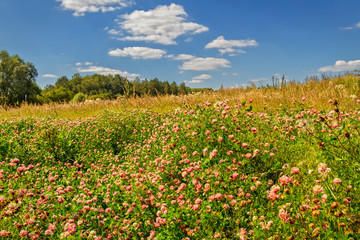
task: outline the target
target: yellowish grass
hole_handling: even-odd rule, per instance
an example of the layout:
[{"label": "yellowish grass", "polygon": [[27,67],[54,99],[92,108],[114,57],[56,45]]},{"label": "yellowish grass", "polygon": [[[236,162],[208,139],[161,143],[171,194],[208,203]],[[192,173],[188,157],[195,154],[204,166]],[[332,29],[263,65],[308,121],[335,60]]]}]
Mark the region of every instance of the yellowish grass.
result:
[{"label": "yellowish grass", "polygon": [[359,74],[349,74],[342,76],[337,76],[330,79],[319,81],[313,81],[303,84],[295,83],[279,88],[274,87],[229,89],[225,89],[214,92],[200,93],[183,96],[173,96],[169,95],[163,96],[134,98],[113,100],[87,101],[83,103],[54,103],[43,105],[23,104],[21,107],[8,109],[0,108],[0,118],[35,117],[53,117],[74,119],[87,117],[101,113],[105,111],[120,111],[124,109],[149,108],[155,111],[164,112],[177,108],[194,107],[198,104],[202,104],[207,101],[214,103],[219,101],[228,103],[243,102],[252,99],[254,109],[262,109],[266,103],[269,107],[278,107],[280,104],[284,106],[291,106],[296,101],[300,101],[304,96],[306,104],[317,109],[330,109],[332,106],[327,103],[329,99],[335,99],[340,102],[340,106],[344,109],[348,109],[356,107],[356,100],[360,98],[360,78]]}]

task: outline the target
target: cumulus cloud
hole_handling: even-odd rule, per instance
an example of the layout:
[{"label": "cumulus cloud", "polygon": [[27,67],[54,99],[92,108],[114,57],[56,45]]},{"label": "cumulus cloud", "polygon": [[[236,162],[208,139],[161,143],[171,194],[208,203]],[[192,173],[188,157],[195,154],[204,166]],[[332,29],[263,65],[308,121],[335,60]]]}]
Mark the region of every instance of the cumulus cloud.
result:
[{"label": "cumulus cloud", "polygon": [[84,65],[88,66],[93,64],[94,63],[88,62],[83,62],[85,63],[78,62],[74,65],[79,66]]},{"label": "cumulus cloud", "polygon": [[360,23],[359,21],[356,25],[357,28],[360,28]]},{"label": "cumulus cloud", "polygon": [[206,58],[194,58],[184,62],[180,67],[181,70],[185,70],[204,71],[217,70],[218,68],[231,67],[230,62],[226,59],[220,58],[208,57]]},{"label": "cumulus cloud", "polygon": [[138,41],[142,41],[158,43],[166,45],[176,44],[175,39],[184,34],[196,34],[208,31],[208,28],[202,25],[192,22],[187,21],[187,14],[182,6],[173,3],[169,6],[163,5],[159,6],[152,10],[144,11],[137,10],[129,14],[122,15],[118,21],[120,28],[130,35],[119,38],[119,40]]},{"label": "cumulus cloud", "polygon": [[185,54],[181,54],[177,55],[175,58],[175,56],[171,56],[172,59],[177,60],[183,61],[185,60],[189,60],[195,58],[193,55]]},{"label": "cumulus cloud", "polygon": [[47,78],[57,78],[57,76],[53,74],[45,74],[43,75],[42,76],[42,77]]},{"label": "cumulus cloud", "polygon": [[95,73],[103,75],[114,75],[118,74],[122,76],[126,77],[130,80],[134,80],[135,78],[140,76],[140,74],[136,74],[127,72],[128,71],[123,71],[106,67],[98,66],[90,66],[86,68],[82,68],[80,67],[76,69],[76,70],[81,73]]},{"label": "cumulus cloud", "polygon": [[340,60],[338,61],[336,61],[334,65],[325,66],[318,69],[319,72],[333,72],[348,71],[358,69],[360,69],[360,60],[356,60],[345,62],[347,61]]},{"label": "cumulus cloud", "polygon": [[245,51],[238,48],[242,48],[252,46],[256,46],[259,44],[254,40],[226,40],[223,36],[219,36],[218,38],[209,43],[205,46],[206,49],[213,48],[218,48],[220,54],[228,54],[232,56],[236,55],[240,53],[245,53]]},{"label": "cumulus cloud", "polygon": [[116,49],[108,52],[110,56],[123,57],[131,57],[134,59],[159,59],[163,57],[166,53],[166,51],[159,49],[150,48],[146,47],[127,47],[122,50],[120,49]]},{"label": "cumulus cloud", "polygon": [[210,79],[213,77],[210,75],[206,74],[202,74],[198,76],[195,76],[191,79],[194,80],[205,80]]},{"label": "cumulus cloud", "polygon": [[114,11],[121,8],[126,7],[132,4],[132,0],[56,0],[57,2],[61,2],[61,7],[65,10],[69,10],[74,11],[73,15],[76,16],[84,16],[86,12],[97,12],[102,11],[100,12]]},{"label": "cumulus cloud", "polygon": [[193,80],[189,81],[185,81],[186,84],[198,84],[203,82],[203,80]]}]

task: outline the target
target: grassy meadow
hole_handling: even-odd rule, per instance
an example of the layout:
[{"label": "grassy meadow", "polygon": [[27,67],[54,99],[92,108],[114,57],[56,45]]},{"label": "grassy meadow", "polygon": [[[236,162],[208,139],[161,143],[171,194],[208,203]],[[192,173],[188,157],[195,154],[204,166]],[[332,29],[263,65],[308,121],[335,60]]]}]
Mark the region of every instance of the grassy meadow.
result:
[{"label": "grassy meadow", "polygon": [[273,87],[230,89],[184,96],[165,96],[121,99],[110,101],[89,101],[75,104],[23,105],[17,108],[0,108],[0,239],[221,239],[360,239],[360,147],[360,77],[358,72],[321,80]]}]

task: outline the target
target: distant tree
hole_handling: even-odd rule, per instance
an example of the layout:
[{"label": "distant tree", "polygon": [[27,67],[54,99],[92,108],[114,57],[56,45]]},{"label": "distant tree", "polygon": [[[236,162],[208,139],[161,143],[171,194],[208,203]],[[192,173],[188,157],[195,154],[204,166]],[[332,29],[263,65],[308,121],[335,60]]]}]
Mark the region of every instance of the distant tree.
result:
[{"label": "distant tree", "polygon": [[171,94],[176,95],[178,94],[178,87],[176,82],[174,80],[170,85],[170,92]]},{"label": "distant tree", "polygon": [[170,85],[168,81],[166,81],[162,83],[163,87],[164,94],[171,94]]},{"label": "distant tree", "polygon": [[69,79],[65,76],[61,76],[63,77],[58,78],[55,84],[55,87],[59,88],[60,87],[68,88],[69,90],[70,86]]},{"label": "distant tree", "polygon": [[61,88],[54,88],[51,90],[43,94],[46,100],[47,99],[51,100],[53,102],[67,102],[71,100],[74,96],[74,93],[70,90],[63,87],[59,87]]},{"label": "distant tree", "polygon": [[186,83],[181,83],[179,86],[179,90],[181,94],[187,94],[187,88],[185,84]]},{"label": "distant tree", "polygon": [[36,78],[38,73],[34,65],[30,62],[26,62],[17,55],[10,56],[7,51],[4,50],[0,52],[0,97],[2,104],[17,105],[24,101],[32,102],[36,101],[36,95],[40,94],[41,90],[36,83]]}]

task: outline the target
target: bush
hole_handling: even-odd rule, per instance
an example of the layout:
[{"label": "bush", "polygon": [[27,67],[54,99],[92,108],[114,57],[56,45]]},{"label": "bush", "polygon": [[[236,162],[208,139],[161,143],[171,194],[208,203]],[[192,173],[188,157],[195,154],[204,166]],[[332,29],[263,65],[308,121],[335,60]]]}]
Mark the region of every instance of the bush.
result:
[{"label": "bush", "polygon": [[72,102],[75,103],[84,102],[86,98],[86,95],[82,93],[78,93],[73,97]]},{"label": "bush", "polygon": [[90,96],[88,99],[91,100],[103,99],[104,100],[109,100],[113,98],[113,95],[110,93],[101,93],[103,94],[98,94]]}]

